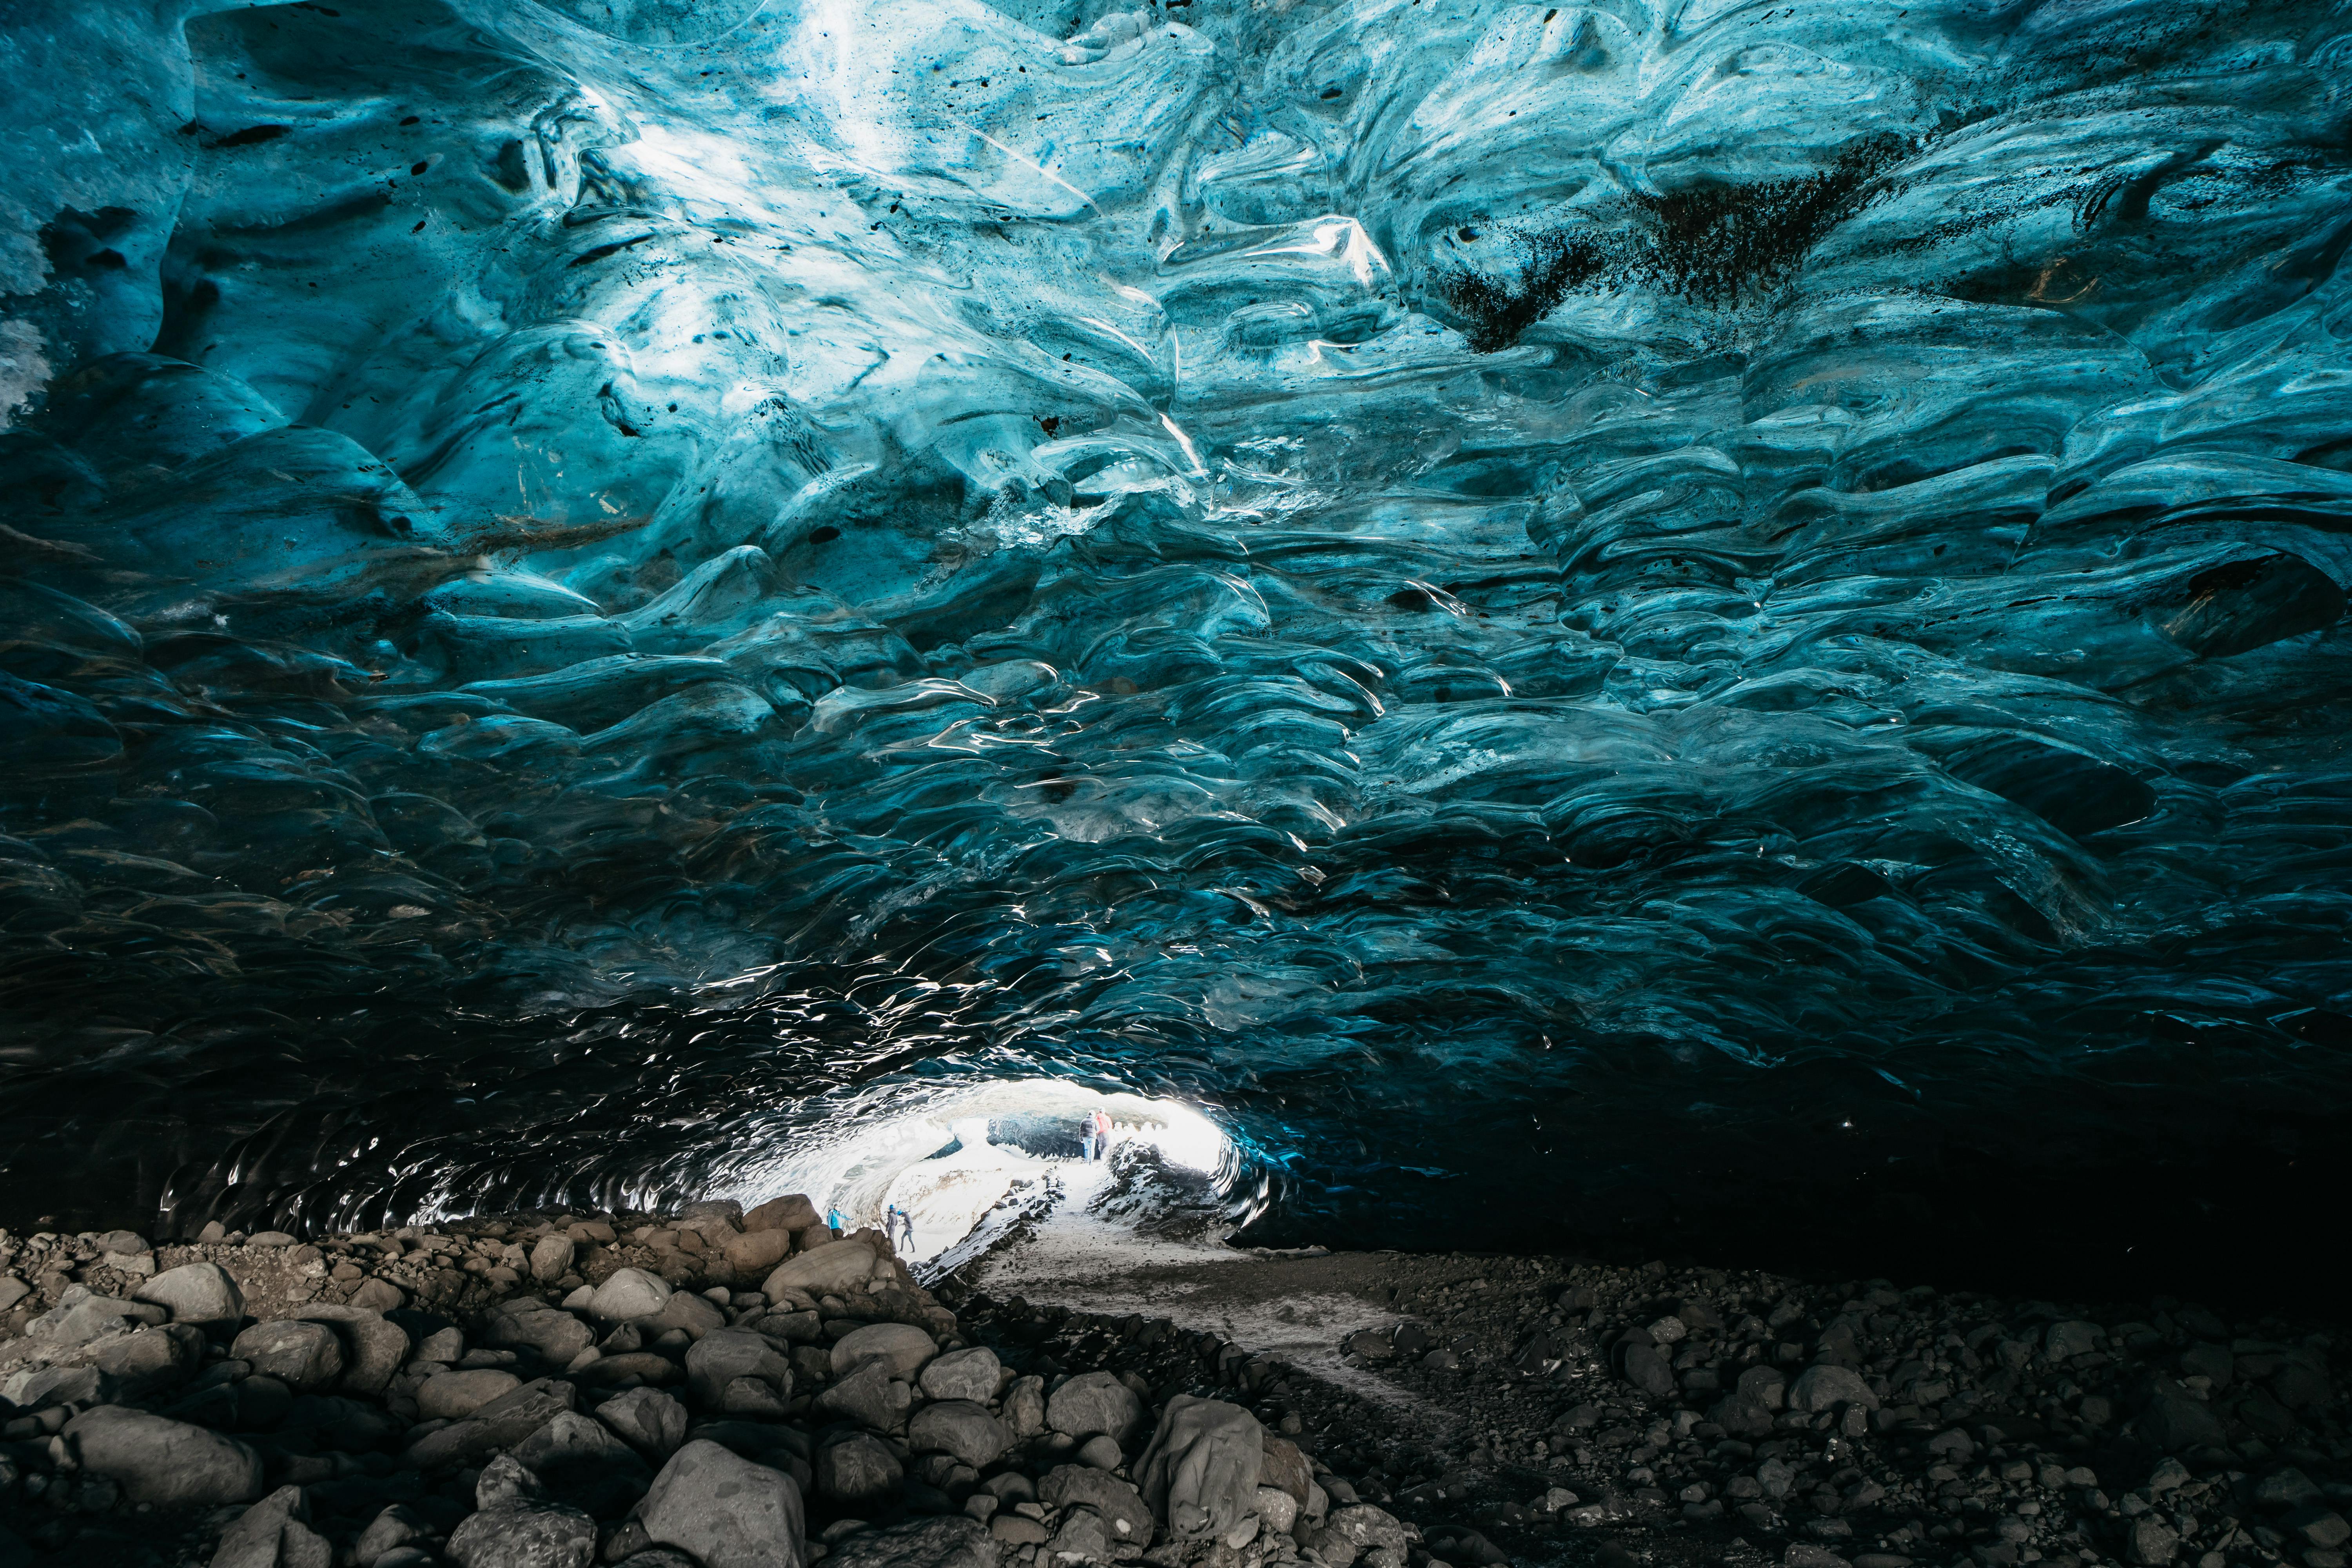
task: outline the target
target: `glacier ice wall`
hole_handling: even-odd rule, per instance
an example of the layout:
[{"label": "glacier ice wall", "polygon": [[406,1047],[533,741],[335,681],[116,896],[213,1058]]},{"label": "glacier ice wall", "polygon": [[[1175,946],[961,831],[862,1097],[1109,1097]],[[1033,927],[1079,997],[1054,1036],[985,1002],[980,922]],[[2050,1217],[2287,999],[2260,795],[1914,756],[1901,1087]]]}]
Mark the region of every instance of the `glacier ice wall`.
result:
[{"label": "glacier ice wall", "polygon": [[368,1217],[447,1204],[649,1196],[719,1181],[814,1115],[864,1114],[921,1078],[1064,1072],[1207,1103],[1256,1154],[1281,1227],[1332,1237],[1685,1234],[1786,1200],[1961,1240],[1978,1222],[2122,1253],[2134,1186],[2324,1164],[2352,1076],[2352,779],[2344,587],[2352,575],[2352,13],[2319,0],[1200,0],[1121,11],[1090,0],[357,0],[257,6],[212,0],[16,1],[0,52],[18,107],[0,131],[0,434],[5,1201],[27,1212]]}]

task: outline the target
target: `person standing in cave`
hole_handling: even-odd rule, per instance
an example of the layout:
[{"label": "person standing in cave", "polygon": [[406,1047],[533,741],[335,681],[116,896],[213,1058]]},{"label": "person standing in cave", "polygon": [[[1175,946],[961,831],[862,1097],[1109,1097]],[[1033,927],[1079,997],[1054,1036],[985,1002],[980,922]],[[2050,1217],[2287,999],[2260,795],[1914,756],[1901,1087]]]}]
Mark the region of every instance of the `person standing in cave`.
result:
[{"label": "person standing in cave", "polygon": [[898,1210],[898,1223],[903,1237],[903,1251],[911,1258],[915,1249],[914,1228],[910,1212],[901,1208]]},{"label": "person standing in cave", "polygon": [[1093,1121],[1090,1115],[1082,1121],[1081,1138],[1081,1161],[1091,1163],[1095,1157],[1095,1129]]},{"label": "person standing in cave", "polygon": [[895,1249],[898,1246],[901,1222],[904,1218],[903,1212],[898,1205],[894,1203],[886,1207],[884,1230],[886,1241]]},{"label": "person standing in cave", "polygon": [[1096,1156],[1097,1160],[1107,1159],[1108,1146],[1113,1130],[1112,1121],[1106,1110],[1097,1109],[1093,1117]]}]

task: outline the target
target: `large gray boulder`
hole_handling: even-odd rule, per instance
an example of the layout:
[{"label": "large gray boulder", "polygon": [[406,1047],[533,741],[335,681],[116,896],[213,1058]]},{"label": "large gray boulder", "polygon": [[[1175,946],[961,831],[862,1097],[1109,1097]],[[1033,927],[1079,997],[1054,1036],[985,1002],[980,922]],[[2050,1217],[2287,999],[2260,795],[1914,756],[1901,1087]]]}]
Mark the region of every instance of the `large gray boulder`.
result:
[{"label": "large gray boulder", "polygon": [[1723,1426],[1733,1436],[1747,1439],[1759,1438],[1769,1434],[1774,1428],[1774,1414],[1761,1405],[1735,1393],[1717,1401],[1706,1409],[1706,1419]]},{"label": "large gray boulder", "polygon": [[1262,1426],[1249,1411],[1226,1402],[1179,1394],[1169,1402],[1137,1473],[1142,1496],[1173,1537],[1198,1540],[1226,1534],[1251,1512],[1262,1473]]},{"label": "large gray boulder", "polygon": [[938,1352],[937,1342],[921,1329],[911,1325],[887,1321],[872,1323],[850,1332],[833,1346],[832,1362],[835,1377],[844,1376],[869,1359],[879,1359],[887,1363],[890,1375],[910,1383]]},{"label": "large gray boulder", "polygon": [[759,1205],[743,1216],[743,1230],[748,1233],[769,1231],[790,1233],[802,1231],[818,1226],[820,1217],[812,1201],[805,1194],[787,1194]]},{"label": "large gray boulder", "polygon": [[1064,1511],[1047,1550],[1056,1563],[1108,1563],[1115,1560],[1111,1526],[1097,1510],[1081,1505]]},{"label": "large gray boulder", "polygon": [[2126,1529],[2126,1560],[2141,1568],[2163,1568],[2174,1562],[2179,1544],[2179,1536],[2159,1515],[2148,1514],[2133,1521]]},{"label": "large gray boulder", "polygon": [[638,1328],[650,1337],[674,1328],[683,1330],[697,1341],[706,1333],[726,1325],[726,1316],[712,1302],[691,1291],[674,1290],[651,1317],[637,1320]]},{"label": "large gray boulder", "polygon": [[664,1354],[650,1350],[604,1354],[581,1369],[575,1375],[583,1383],[618,1387],[644,1385],[662,1385],[677,1381],[680,1374],[677,1364]]},{"label": "large gray boulder", "polygon": [[826,1445],[819,1450],[814,1468],[815,1485],[821,1495],[836,1503],[857,1507],[880,1502],[897,1492],[903,1481],[903,1468],[888,1445],[874,1436],[861,1432]]},{"label": "large gray boulder", "polygon": [[425,1419],[459,1420],[473,1415],[485,1405],[520,1386],[521,1380],[513,1373],[499,1368],[476,1368],[446,1373],[429,1377],[416,1389],[415,1396],[419,1415]]},{"label": "large gray boulder", "polygon": [[94,1366],[118,1381],[125,1396],[134,1398],[178,1384],[202,1368],[205,1342],[203,1334],[191,1325],[173,1324],[142,1329],[101,1342],[93,1354]]},{"label": "large gray boulder", "polygon": [[371,1309],[330,1304],[305,1308],[294,1315],[303,1320],[331,1324],[344,1343],[345,1369],[339,1385],[343,1392],[380,1397],[411,1354],[412,1340],[406,1330]]},{"label": "large gray boulder", "polygon": [[117,1299],[90,1291],[86,1286],[69,1286],[59,1306],[32,1320],[24,1330],[27,1336],[47,1342],[49,1350],[59,1350],[78,1347],[165,1320],[165,1311],[156,1305]]},{"label": "large gray boulder", "polygon": [[1268,1433],[1263,1438],[1262,1450],[1261,1486],[1278,1488],[1303,1506],[1308,1500],[1314,1484],[1312,1468],[1301,1449],[1290,1440]]},{"label": "large gray boulder", "polygon": [[1780,1368],[1769,1366],[1752,1366],[1740,1373],[1735,1385],[1736,1394],[1772,1412],[1786,1408],[1788,1399],[1788,1377]]},{"label": "large gray boulder", "polygon": [[297,1392],[312,1392],[329,1387],[341,1378],[345,1367],[341,1343],[334,1331],[324,1323],[288,1320],[257,1323],[237,1334],[231,1347],[232,1356],[250,1363],[254,1373],[277,1378]]},{"label": "large gray boulder", "polygon": [[2169,1377],[2149,1378],[2144,1391],[2144,1404],[2137,1420],[2137,1436],[2158,1447],[2177,1453],[2222,1446],[2227,1438],[2222,1424],[2206,1403],[2198,1399],[2181,1384]]},{"label": "large gray boulder", "polygon": [[761,1289],[772,1302],[780,1300],[787,1290],[797,1290],[811,1296],[835,1294],[864,1288],[876,1275],[877,1254],[863,1240],[845,1239],[824,1244],[788,1258],[770,1274]]},{"label": "large gray boulder", "polygon": [[577,1243],[567,1235],[551,1235],[541,1237],[532,1247],[527,1258],[532,1278],[542,1284],[552,1284],[571,1270],[577,1248]]},{"label": "large gray boulder", "polygon": [[[477,1513],[454,1531],[446,1552],[462,1568],[583,1568],[594,1552],[596,1531],[582,1511],[549,1499],[538,1476],[509,1454],[494,1457],[480,1471],[474,1489]],[[588,1542],[585,1556],[579,1542]]]},{"label": "large gray boulder", "polygon": [[201,1427],[128,1407],[109,1405],[89,1410],[66,1423],[62,1435],[79,1456],[82,1470],[112,1479],[127,1501],[166,1507],[213,1507],[255,1500],[263,1492],[264,1471],[260,1456],[243,1443]]},{"label": "large gray boulder", "polygon": [[2340,1551],[2352,1537],[2352,1526],[2337,1512],[2317,1504],[2305,1504],[2290,1510],[2279,1518],[2276,1525],[2292,1540],[2301,1539],[2306,1548],[2333,1552]]},{"label": "large gray boulder", "polygon": [[120,1392],[111,1374],[100,1366],[60,1366],[26,1368],[0,1380],[0,1396],[26,1411],[56,1406],[86,1406],[116,1403]]},{"label": "large gray boulder", "polygon": [[642,1456],[656,1464],[666,1461],[684,1441],[689,1415],[678,1399],[656,1388],[642,1387],[624,1392],[595,1406],[594,1415]]},{"label": "large gray boulder", "polygon": [[1014,1443],[1011,1431],[982,1405],[970,1400],[941,1400],[928,1405],[912,1415],[908,1425],[907,1444],[914,1453],[946,1453],[975,1469],[983,1468],[1003,1456]]},{"label": "large gray boulder", "polygon": [[1101,1469],[1084,1465],[1062,1465],[1049,1472],[1038,1487],[1039,1500],[1049,1507],[1066,1511],[1080,1506],[1091,1508],[1104,1519],[1113,1543],[1148,1549],[1154,1534],[1151,1511],[1135,1487]]},{"label": "large gray boulder", "polygon": [[393,1504],[383,1509],[360,1535],[352,1549],[352,1557],[360,1564],[373,1564],[384,1555],[403,1547],[425,1547],[436,1532],[428,1520],[405,1505]]},{"label": "large gray boulder", "polygon": [[930,1519],[850,1535],[835,1545],[826,1561],[827,1568],[996,1568],[1001,1548],[989,1531],[972,1519],[961,1515]]},{"label": "large gray boulder", "polygon": [[590,1568],[595,1558],[597,1533],[594,1522],[586,1514],[550,1502],[487,1509],[466,1517],[450,1534],[446,1556],[459,1568]]},{"label": "large gray boulder", "polygon": [[[778,1384],[758,1377],[741,1376],[730,1380],[719,1395],[718,1409],[723,1415],[781,1420],[790,1413],[791,1406],[785,1394]],[[789,1378],[782,1387],[789,1388]]]},{"label": "large gray boulder", "polygon": [[1279,1487],[1261,1484],[1256,1495],[1255,1510],[1265,1530],[1274,1534],[1290,1534],[1301,1511],[1301,1505],[1288,1491]]},{"label": "large gray boulder", "polygon": [[158,1273],[133,1289],[134,1300],[161,1305],[171,1313],[173,1321],[208,1330],[230,1330],[244,1317],[244,1298],[235,1279],[218,1264],[195,1261]]},{"label": "large gray boulder", "polygon": [[1003,1365],[995,1352],[983,1345],[940,1354],[923,1367],[917,1385],[929,1399],[961,1399],[985,1403],[993,1399],[1003,1380]]},{"label": "large gray boulder", "polygon": [[1042,1435],[1046,1429],[1046,1403],[1042,1377],[1032,1374],[1016,1378],[1006,1391],[1003,1404],[1003,1418],[1018,1438],[1026,1439]]},{"label": "large gray boulder", "polygon": [[1384,1510],[1370,1504],[1354,1504],[1334,1510],[1316,1542],[1318,1553],[1336,1568],[1344,1568],[1361,1555],[1377,1568],[1402,1568],[1410,1543],[1402,1523]]},{"label": "large gray boulder", "polygon": [[722,1255],[739,1280],[762,1278],[783,1261],[791,1253],[792,1237],[788,1231],[778,1229],[762,1229],[729,1237],[721,1245]]},{"label": "large gray boulder", "polygon": [[574,1384],[558,1379],[541,1379],[524,1384],[484,1405],[471,1416],[433,1432],[409,1445],[404,1463],[427,1471],[478,1464],[493,1453],[518,1445],[558,1415],[573,1408],[578,1394]]},{"label": "large gray boulder", "polygon": [[544,1500],[544,1491],[536,1474],[509,1453],[494,1457],[478,1474],[474,1489],[477,1510],[487,1510],[535,1504]]},{"label": "large gray boulder", "polygon": [[210,1568],[330,1568],[334,1557],[331,1543],[308,1527],[309,1514],[302,1489],[283,1486],[247,1510],[224,1532]]},{"label": "large gray boulder", "polygon": [[660,1277],[640,1269],[626,1268],[616,1270],[595,1289],[586,1307],[590,1314],[603,1321],[619,1323],[659,1313],[673,1294],[673,1288]]},{"label": "large gray boulder", "polygon": [[686,1443],[666,1464],[640,1506],[637,1516],[653,1542],[687,1551],[706,1568],[806,1568],[803,1509],[798,1487],[790,1475],[745,1460],[715,1442],[700,1439]]},{"label": "large gray boulder", "polygon": [[675,1548],[667,1546],[646,1546],[642,1550],[634,1552],[615,1564],[614,1568],[701,1568],[689,1555]]},{"label": "large gray boulder", "polygon": [[755,1378],[772,1386],[779,1395],[789,1397],[792,1385],[791,1364],[767,1340],[749,1329],[721,1328],[709,1330],[687,1351],[685,1363],[689,1394],[705,1408],[723,1410],[728,1385],[739,1377]]},{"label": "large gray boulder", "polygon": [[895,1430],[904,1424],[912,1403],[909,1384],[890,1376],[889,1363],[879,1357],[871,1359],[817,1397],[816,1407],[823,1414],[850,1419],[877,1431]]},{"label": "large gray boulder", "polygon": [[2105,1336],[2105,1330],[2097,1323],[2081,1320],[2066,1320],[2049,1323],[2043,1333],[2043,1354],[2053,1363],[2066,1361],[2075,1356],[2094,1352]]},{"label": "large gray boulder", "polygon": [[1880,1407],[1879,1398],[1859,1373],[1852,1369],[1822,1363],[1805,1368],[1789,1387],[1787,1396],[1790,1409],[1817,1414],[1841,1405],[1853,1405],[1874,1411]]},{"label": "large gray boulder", "polygon": [[533,1297],[516,1297],[499,1304],[483,1317],[480,1334],[483,1342],[492,1347],[530,1348],[552,1365],[563,1367],[595,1341],[597,1335],[589,1324]]},{"label": "large gray boulder", "polygon": [[1052,1430],[1079,1439],[1104,1433],[1126,1449],[1145,1419],[1143,1401],[1111,1372],[1093,1372],[1072,1376],[1052,1394],[1046,1407],[1046,1423]]},{"label": "large gray boulder", "polygon": [[601,1520],[624,1515],[646,1492],[655,1472],[626,1442],[599,1421],[575,1412],[562,1412],[511,1450],[510,1457],[538,1478],[551,1500],[577,1508]]},{"label": "large gray boulder", "polygon": [[1666,1398],[1675,1394],[1678,1386],[1670,1363],[1664,1354],[1654,1344],[1638,1339],[1619,1347],[1615,1352],[1620,1373],[1633,1386],[1653,1398]]}]

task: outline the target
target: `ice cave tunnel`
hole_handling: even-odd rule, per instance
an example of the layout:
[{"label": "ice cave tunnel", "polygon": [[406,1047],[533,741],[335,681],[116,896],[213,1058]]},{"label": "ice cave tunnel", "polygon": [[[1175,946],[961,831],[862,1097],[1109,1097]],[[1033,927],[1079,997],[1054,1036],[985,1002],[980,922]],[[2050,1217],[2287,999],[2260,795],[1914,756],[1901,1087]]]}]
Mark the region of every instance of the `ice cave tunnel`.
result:
[{"label": "ice cave tunnel", "polygon": [[2339,1267],[2352,1070],[2352,14],[2321,0],[8,0],[0,29],[0,1224],[53,1228],[375,1226],[472,1207],[643,1205],[802,1185],[877,1202],[920,1161],[1042,1159],[1015,1124],[1111,1102],[1190,1149],[1245,1239],[1268,1245],[1551,1247],[2062,1280],[2194,1268],[2293,1292]]}]

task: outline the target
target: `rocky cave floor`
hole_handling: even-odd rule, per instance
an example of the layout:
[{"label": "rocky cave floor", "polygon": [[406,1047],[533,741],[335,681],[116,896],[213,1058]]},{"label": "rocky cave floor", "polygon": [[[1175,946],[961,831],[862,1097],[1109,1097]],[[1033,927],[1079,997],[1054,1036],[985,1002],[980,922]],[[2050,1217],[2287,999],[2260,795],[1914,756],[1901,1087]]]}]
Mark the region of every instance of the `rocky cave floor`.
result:
[{"label": "rocky cave floor", "polygon": [[733,1567],[835,1560],[837,1568],[1050,1568],[1140,1560],[1159,1568],[1464,1568],[1505,1562],[1905,1568],[1906,1563],[2344,1567],[2352,1459],[2330,1334],[2274,1319],[2239,1321],[2173,1300],[2100,1307],[1689,1268],[1494,1256],[1140,1251],[1132,1268],[1063,1268],[1030,1226],[925,1290],[873,1231],[836,1240],[800,1199],[744,1213],[724,1203],[672,1215],[507,1215],[355,1236],[220,1235],[153,1248],[133,1234],[0,1236],[0,1563],[214,1564],[227,1568]]}]

